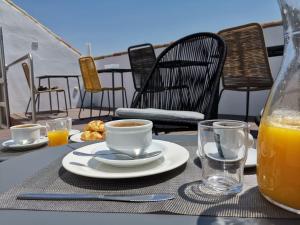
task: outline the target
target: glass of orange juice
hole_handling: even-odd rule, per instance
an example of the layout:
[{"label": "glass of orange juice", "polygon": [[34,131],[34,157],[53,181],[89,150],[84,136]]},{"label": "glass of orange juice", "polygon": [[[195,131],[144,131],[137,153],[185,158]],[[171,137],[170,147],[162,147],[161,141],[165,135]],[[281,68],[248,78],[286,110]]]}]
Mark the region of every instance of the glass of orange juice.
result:
[{"label": "glass of orange juice", "polygon": [[69,134],[68,129],[68,123],[67,118],[62,118],[58,120],[57,119],[55,120],[48,121],[46,122],[46,126],[48,138],[48,146],[58,146],[68,144],[68,138]]}]

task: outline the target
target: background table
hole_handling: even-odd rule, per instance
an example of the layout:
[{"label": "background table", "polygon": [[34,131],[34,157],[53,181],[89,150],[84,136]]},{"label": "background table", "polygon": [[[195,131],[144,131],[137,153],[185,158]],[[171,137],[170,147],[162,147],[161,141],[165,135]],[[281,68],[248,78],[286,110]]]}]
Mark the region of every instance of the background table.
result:
[{"label": "background table", "polygon": [[[32,211],[30,210],[0,210],[1,223],[6,224],[22,225],[41,224],[45,225],[60,224],[68,225],[97,224],[108,224],[137,225],[143,223],[143,225],[151,225],[155,224],[160,225],[179,225],[183,224],[187,225],[206,224],[220,225],[229,224],[244,224],[277,225],[282,224],[291,225],[300,224],[300,220],[296,219],[291,220],[285,219],[273,220],[267,219],[235,218],[231,217],[216,217],[194,216],[165,215],[149,214],[99,213],[69,212]],[[0,193],[5,191],[14,186],[21,183],[26,178],[31,175],[40,168],[42,168],[50,162],[61,157],[71,151],[78,146],[83,145],[75,143],[63,147],[51,148],[46,147],[41,150],[32,152],[19,157],[16,157],[7,161],[0,163]],[[173,135],[162,135],[160,136],[155,136],[156,139],[161,139],[178,143],[183,145],[192,143],[196,145],[198,137],[190,135]]]},{"label": "background table", "polygon": [[[81,87],[79,79],[80,75],[42,75],[37,77],[39,80],[39,87],[41,84],[41,80],[46,79],[48,80],[48,86],[49,90],[51,87],[50,83],[50,79],[57,78],[62,78],[66,79],[67,84],[68,94],[70,109],[71,107],[71,97],[70,93],[69,78],[73,78],[77,79],[78,85],[80,96],[81,102],[82,100]],[[50,109],[52,113],[52,108],[51,93],[49,92]]]},{"label": "background table", "polygon": [[[124,87],[124,80],[123,75],[124,73],[128,73],[132,71],[131,69],[114,68],[110,68],[112,69],[100,69],[96,71],[99,73],[111,73],[112,77],[112,88],[114,89],[115,87],[115,79],[114,74],[116,73],[120,73],[121,77],[121,85],[123,89]],[[112,92],[113,96],[113,116],[115,116],[115,91],[113,90]],[[122,90],[122,100],[124,104],[124,100],[125,96],[124,97],[124,93]],[[126,101],[127,103],[127,99],[126,97]]]}]

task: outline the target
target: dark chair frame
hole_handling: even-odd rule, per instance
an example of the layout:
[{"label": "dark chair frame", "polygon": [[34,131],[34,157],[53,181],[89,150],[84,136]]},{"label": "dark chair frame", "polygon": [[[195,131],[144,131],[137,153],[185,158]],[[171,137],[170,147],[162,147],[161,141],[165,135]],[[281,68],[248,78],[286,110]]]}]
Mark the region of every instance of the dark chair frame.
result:
[{"label": "dark chair frame", "polygon": [[[189,35],[175,42],[170,45],[158,56],[156,61],[150,73],[147,77],[143,86],[140,91],[137,95],[132,103],[131,108],[149,108],[144,106],[141,102],[145,103],[145,100],[143,100],[145,94],[149,94],[154,93],[155,90],[149,92],[150,80],[157,72],[158,74],[160,69],[173,67],[180,68],[185,68],[191,66],[201,66],[201,62],[197,62],[180,60],[169,62],[164,62],[163,59],[171,50],[180,45],[183,45],[187,43],[191,40],[198,38],[211,38],[215,40],[218,44],[218,50],[220,54],[218,58],[218,64],[213,76],[214,76],[212,87],[211,95],[207,107],[204,112],[199,112],[204,114],[205,118],[203,119],[210,119],[218,117],[219,87],[220,78],[226,55],[226,47],[225,43],[221,37],[213,33],[203,32]],[[178,120],[167,120],[159,120],[153,121],[156,127],[156,131],[164,131],[168,130],[166,126],[170,125],[170,131],[181,130],[193,130],[197,129],[197,125],[194,121],[188,122],[186,120],[182,121]],[[197,109],[193,108],[187,108],[183,109],[175,109],[175,110],[198,111]],[[162,91],[174,90],[170,86],[166,89],[159,87]],[[160,130],[157,125],[164,125]],[[166,107],[167,110],[173,108]],[[174,89],[178,89],[178,87],[174,87]],[[186,85],[180,86],[182,87]]]},{"label": "dark chair frame", "polygon": [[[151,72],[154,65],[156,61],[156,57],[154,49],[151,43],[145,43],[143,44],[136,45],[128,47],[128,55],[130,64],[132,71],[132,77],[135,90],[132,97],[132,102],[131,100],[132,103],[137,93],[141,91],[143,84],[141,81],[139,84],[138,80],[143,80],[140,78],[144,77],[146,79],[150,72]],[[138,77],[139,72],[141,77]]]}]

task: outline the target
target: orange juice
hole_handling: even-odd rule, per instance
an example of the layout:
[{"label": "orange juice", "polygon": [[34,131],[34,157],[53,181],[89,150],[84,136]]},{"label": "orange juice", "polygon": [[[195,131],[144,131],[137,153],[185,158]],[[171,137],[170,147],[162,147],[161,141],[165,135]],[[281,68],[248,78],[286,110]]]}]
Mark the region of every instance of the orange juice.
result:
[{"label": "orange juice", "polygon": [[52,130],[54,131],[49,131],[47,132],[48,136],[48,146],[56,146],[68,144],[68,130]]},{"label": "orange juice", "polygon": [[276,116],[267,118],[260,124],[258,140],[258,162],[257,173],[259,188],[262,193],[267,197],[276,202],[297,210],[300,210],[300,117],[287,116],[283,115],[284,116]]}]

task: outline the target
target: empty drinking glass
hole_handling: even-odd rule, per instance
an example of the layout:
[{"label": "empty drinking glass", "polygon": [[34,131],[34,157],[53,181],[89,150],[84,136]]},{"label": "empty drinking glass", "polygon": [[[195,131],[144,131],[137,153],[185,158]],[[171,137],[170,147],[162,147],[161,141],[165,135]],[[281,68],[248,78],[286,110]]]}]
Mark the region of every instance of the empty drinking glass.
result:
[{"label": "empty drinking glass", "polygon": [[198,149],[202,167],[202,176],[203,186],[207,190],[209,190],[209,194],[234,194],[239,192],[242,190],[243,182],[243,173],[245,161],[247,156],[248,144],[248,124],[242,121],[226,120],[209,120],[207,121],[203,121],[198,124]]}]

